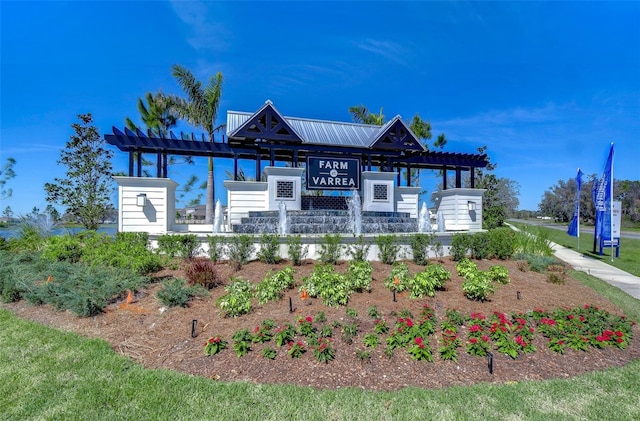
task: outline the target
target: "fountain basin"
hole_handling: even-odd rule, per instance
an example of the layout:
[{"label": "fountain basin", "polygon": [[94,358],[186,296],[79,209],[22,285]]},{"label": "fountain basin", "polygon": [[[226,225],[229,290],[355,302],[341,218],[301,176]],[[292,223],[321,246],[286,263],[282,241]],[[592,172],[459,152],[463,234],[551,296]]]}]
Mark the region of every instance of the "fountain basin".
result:
[{"label": "fountain basin", "polygon": [[[352,218],[348,211],[334,210],[296,210],[287,212],[287,226],[289,234],[322,234],[331,233],[354,234]],[[416,218],[411,218],[409,213],[399,212],[387,212],[363,211],[361,218],[361,233],[412,233],[417,232],[418,222]],[[251,211],[248,217],[241,218],[241,223],[233,226],[233,232],[246,234],[279,233],[280,212],[276,211]]]}]

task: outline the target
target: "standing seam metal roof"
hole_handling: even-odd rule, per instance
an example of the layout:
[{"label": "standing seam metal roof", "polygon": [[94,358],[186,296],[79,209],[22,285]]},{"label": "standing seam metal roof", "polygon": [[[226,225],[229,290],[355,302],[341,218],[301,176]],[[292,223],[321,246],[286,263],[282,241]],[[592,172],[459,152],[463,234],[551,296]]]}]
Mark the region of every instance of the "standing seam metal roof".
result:
[{"label": "standing seam metal roof", "polygon": [[[381,126],[352,123],[327,121],[283,116],[286,121],[300,136],[304,143],[347,146],[360,147],[369,147],[371,139],[374,136],[380,131]],[[227,111],[227,135],[233,132],[253,116],[254,113],[231,111]]]}]

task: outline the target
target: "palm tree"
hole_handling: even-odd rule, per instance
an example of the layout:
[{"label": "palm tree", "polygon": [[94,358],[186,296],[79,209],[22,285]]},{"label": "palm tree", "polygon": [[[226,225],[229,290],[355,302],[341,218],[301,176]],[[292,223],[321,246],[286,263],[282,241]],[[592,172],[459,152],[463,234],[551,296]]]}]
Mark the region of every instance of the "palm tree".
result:
[{"label": "palm tree", "polygon": [[382,106],[379,114],[374,114],[368,111],[367,107],[361,105],[349,107],[349,111],[352,115],[354,122],[359,123],[375,125],[380,125],[380,126],[384,124],[384,117],[385,117],[382,113]]},{"label": "palm tree", "polygon": [[[169,129],[176,126],[178,118],[175,111],[176,105],[170,96],[165,95],[160,91],[154,95],[148,92],[145,97],[147,104],[146,106],[142,98],[138,99],[137,107],[143,122],[147,128],[151,130],[156,134],[162,137],[167,135]],[[128,116],[125,120],[127,127],[132,130],[138,129],[136,125]]]},{"label": "palm tree", "polygon": [[[165,95],[160,91],[155,94],[148,92],[145,97],[146,101],[146,105],[142,98],[138,99],[137,107],[141,118],[146,127],[159,137],[166,137],[170,129],[176,126],[178,118],[175,111],[176,105],[170,96]],[[133,122],[128,116],[125,120],[126,127],[134,131],[139,129],[138,125]],[[149,167],[155,164],[142,156],[142,163],[143,167]],[[178,162],[171,156],[169,166]],[[147,177],[152,176],[146,169],[143,174]],[[190,157],[187,157],[185,162],[192,163]],[[134,153],[135,158],[138,153]]]},{"label": "palm tree", "polygon": [[[349,107],[349,113],[351,113],[354,122],[382,126],[385,122],[385,117],[382,113],[382,107],[379,114],[373,114],[363,105]],[[428,140],[432,139],[431,127],[431,123],[424,120],[416,113],[411,122],[409,129],[415,134],[418,139],[422,141],[427,150],[429,150]],[[433,145],[436,148],[443,149],[447,141],[445,134],[441,133],[437,138]],[[411,179],[414,184],[419,182],[420,174],[420,170],[411,169]]]},{"label": "palm tree", "polygon": [[[222,91],[223,75],[219,72],[210,78],[207,86],[203,89],[201,82],[196,79],[191,71],[184,67],[176,64],[172,68],[172,74],[187,96],[187,99],[172,97],[176,104],[176,109],[181,117],[186,119],[189,123],[206,131],[210,142],[214,142],[214,133],[224,126],[214,126],[218,111]],[[209,224],[213,223],[215,189],[214,180],[214,162],[213,157],[208,157],[208,164],[207,189],[205,212],[205,223]]]}]

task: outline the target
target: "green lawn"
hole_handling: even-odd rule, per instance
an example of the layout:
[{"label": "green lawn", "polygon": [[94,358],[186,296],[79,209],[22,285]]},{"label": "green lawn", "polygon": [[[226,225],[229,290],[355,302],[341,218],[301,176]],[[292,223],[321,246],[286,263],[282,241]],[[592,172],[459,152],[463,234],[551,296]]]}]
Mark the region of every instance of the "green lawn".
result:
[{"label": "green lawn", "polygon": [[615,249],[603,248],[603,257],[593,252],[593,233],[580,232],[580,246],[578,249],[578,237],[569,236],[566,232],[566,226],[561,230],[519,223],[508,222],[519,228],[524,228],[534,234],[539,230],[543,231],[549,240],[555,243],[584,254],[601,260],[606,263],[640,277],[640,240],[625,238],[621,238],[619,258],[614,258],[611,263],[611,251],[613,250],[615,256]]}]

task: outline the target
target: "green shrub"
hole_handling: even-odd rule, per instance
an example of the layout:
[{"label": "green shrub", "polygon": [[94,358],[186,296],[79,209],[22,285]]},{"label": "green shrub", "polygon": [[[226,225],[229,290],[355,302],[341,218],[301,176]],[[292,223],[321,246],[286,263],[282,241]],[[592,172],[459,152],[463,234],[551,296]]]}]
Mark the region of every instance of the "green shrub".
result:
[{"label": "green shrub", "polygon": [[479,301],[486,301],[488,295],[494,293],[495,289],[489,276],[486,272],[478,271],[467,273],[464,279],[462,287],[465,294],[469,299]]},{"label": "green shrub", "polygon": [[279,236],[275,234],[264,233],[261,237],[260,244],[260,249],[257,254],[259,261],[269,264],[275,264],[280,261],[279,250]]},{"label": "green shrub", "polygon": [[231,265],[235,270],[239,270],[244,265],[248,263],[255,249],[252,237],[243,233],[242,235],[235,235],[230,237],[230,241],[228,245],[228,254]]},{"label": "green shrub", "polygon": [[310,297],[320,297],[325,305],[331,306],[346,305],[351,291],[349,285],[344,276],[336,272],[333,266],[329,264],[317,264],[314,268],[310,276],[303,279],[303,284],[301,288],[306,290]]},{"label": "green shrub", "polygon": [[319,253],[321,262],[327,264],[336,264],[340,258],[342,250],[342,243],[341,245],[342,237],[338,234],[325,234],[322,238],[320,245],[320,249]]},{"label": "green shrub", "polygon": [[471,257],[479,260],[486,259],[490,257],[491,250],[490,245],[490,238],[488,232],[480,232],[474,234],[470,236],[470,241]]},{"label": "green shrub", "polygon": [[477,264],[469,259],[467,258],[463,258],[463,259],[459,261],[456,265],[456,270],[458,275],[463,277],[464,278],[467,274],[472,273],[478,270],[477,268]]},{"label": "green shrub", "polygon": [[400,247],[397,241],[397,236],[392,234],[386,235],[380,235],[376,237],[376,242],[379,248],[378,252],[378,256],[381,262],[391,265],[397,260],[398,254]]},{"label": "green shrub", "polygon": [[193,259],[186,259],[183,264],[183,269],[189,285],[199,285],[207,289],[213,288],[217,286],[221,283],[221,280],[214,262],[205,258],[197,258]]},{"label": "green shrub", "polygon": [[179,241],[178,256],[187,259],[195,257],[200,252],[199,244],[199,240],[195,234],[187,234],[183,235],[179,235]]},{"label": "green shrub", "polygon": [[366,260],[369,252],[370,246],[363,235],[359,235],[357,241],[350,245],[348,249],[348,255],[351,257],[352,261],[356,261],[360,262]]},{"label": "green shrub", "polygon": [[460,261],[466,257],[468,253],[470,246],[470,235],[462,233],[457,233],[452,236],[452,241],[450,250],[450,254],[454,261]]},{"label": "green shrub", "polygon": [[166,234],[160,235],[157,240],[158,246],[158,252],[163,254],[171,258],[178,256],[180,247],[180,241],[178,235]]},{"label": "green shrub", "polygon": [[373,269],[371,263],[367,261],[351,261],[349,265],[346,275],[350,290],[354,292],[371,291],[371,285]]},{"label": "green shrub", "polygon": [[302,264],[302,260],[306,258],[308,250],[308,246],[303,246],[301,240],[301,235],[288,235],[286,241],[288,249],[288,255],[290,259],[294,266],[299,266]]},{"label": "green shrub", "polygon": [[503,266],[499,265],[494,265],[489,268],[488,273],[489,278],[494,282],[497,282],[501,284],[508,284],[510,281],[507,268]]},{"label": "green shrub", "polygon": [[392,269],[390,273],[383,282],[383,285],[390,290],[394,290],[400,292],[407,290],[409,287],[410,275],[408,266],[404,263],[400,262],[401,263],[394,263]]},{"label": "green shrub", "polygon": [[225,287],[226,294],[220,297],[216,302],[227,317],[236,317],[250,312],[252,308],[251,299],[253,295],[253,287],[249,281],[239,278],[232,277],[232,282],[229,286]]},{"label": "green shrub", "polygon": [[190,299],[195,296],[202,295],[206,295],[206,290],[199,286],[187,286],[184,280],[180,279],[173,279],[166,282],[163,287],[156,293],[156,297],[160,300],[163,305],[171,307],[181,306],[182,307],[186,307]]},{"label": "green shrub", "polygon": [[451,278],[451,274],[442,266],[438,264],[428,265],[422,272],[417,273],[414,277],[409,280],[409,284],[411,292],[410,295],[411,298],[421,298],[425,296],[435,297],[435,291],[443,288],[444,284]]},{"label": "green shrub", "polygon": [[72,263],[76,263],[80,261],[83,253],[81,242],[77,237],[67,234],[59,236],[52,236],[46,239],[42,251],[42,257],[52,261],[66,261]]},{"label": "green shrub", "polygon": [[224,237],[218,236],[209,236],[208,234],[207,238],[209,246],[208,253],[209,257],[213,262],[217,262],[221,261],[224,253],[224,249],[223,247],[224,241]]},{"label": "green shrub", "polygon": [[428,257],[429,247],[434,236],[432,234],[416,233],[411,238],[411,246],[413,258],[414,263],[423,266],[427,265],[428,261]]},{"label": "green shrub", "polygon": [[258,283],[255,288],[255,295],[260,305],[270,301],[279,300],[283,295],[283,291],[290,289],[295,285],[294,270],[290,267],[286,267],[272,275],[269,272],[262,282]]},{"label": "green shrub", "polygon": [[118,233],[114,239],[98,234],[84,234],[80,237],[82,242],[85,243],[82,261],[91,265],[99,265],[108,266],[132,270],[137,274],[142,275],[154,272],[161,268],[160,257],[147,248],[147,233]]},{"label": "green shrub", "polygon": [[489,231],[490,241],[490,256],[503,260],[510,259],[514,252],[515,251],[516,239],[515,231],[507,227],[501,227]]}]

